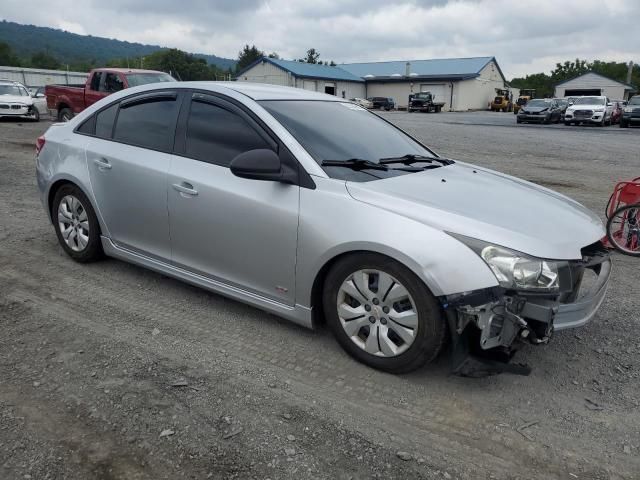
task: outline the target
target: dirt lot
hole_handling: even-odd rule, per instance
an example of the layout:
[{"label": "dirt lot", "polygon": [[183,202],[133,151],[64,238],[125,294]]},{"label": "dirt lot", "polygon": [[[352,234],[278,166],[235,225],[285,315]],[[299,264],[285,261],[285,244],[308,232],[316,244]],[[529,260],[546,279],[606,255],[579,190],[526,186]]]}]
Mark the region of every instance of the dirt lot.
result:
[{"label": "dirt lot", "polygon": [[[49,125],[0,121],[0,479],[172,479],[176,478],[337,479],[393,478],[400,479],[640,479],[640,338],[639,261],[616,255],[611,288],[598,316],[585,329],[557,334],[549,346],[525,349],[518,359],[535,367],[530,377],[504,375],[476,380],[449,376],[446,354],[430,367],[406,376],[391,376],[359,365],[345,355],[325,330],[310,332],[247,306],[115,260],[79,266],[62,253],[37,197],[34,175],[33,146],[36,137]],[[385,114],[389,119],[420,137],[442,154],[517,175],[561,191],[601,213],[615,179],[640,175],[640,129],[515,125],[514,115],[483,112],[471,114]]]}]

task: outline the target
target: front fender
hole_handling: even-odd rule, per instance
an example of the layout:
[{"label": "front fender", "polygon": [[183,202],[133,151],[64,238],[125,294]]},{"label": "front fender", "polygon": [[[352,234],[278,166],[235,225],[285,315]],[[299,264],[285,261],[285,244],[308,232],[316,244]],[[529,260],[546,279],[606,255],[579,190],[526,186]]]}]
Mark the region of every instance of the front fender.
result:
[{"label": "front fender", "polygon": [[296,303],[309,307],[312,302],[312,290],[315,279],[327,263],[338,256],[349,252],[368,251],[382,254],[395,259],[414,272],[427,286],[435,296],[447,295],[497,286],[497,280],[487,265],[470,249],[448,234],[396,213],[353,199],[348,193],[344,182],[333,179],[314,178],[318,188],[314,190],[301,189],[300,216],[296,273]]}]

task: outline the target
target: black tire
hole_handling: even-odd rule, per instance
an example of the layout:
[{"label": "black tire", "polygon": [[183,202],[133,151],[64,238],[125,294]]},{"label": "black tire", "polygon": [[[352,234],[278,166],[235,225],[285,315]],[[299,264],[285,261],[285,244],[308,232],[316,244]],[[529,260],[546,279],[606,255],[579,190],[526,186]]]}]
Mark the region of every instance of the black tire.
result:
[{"label": "black tire", "polygon": [[571,122],[564,121],[564,125],[567,126],[571,126]]},{"label": "black tire", "polygon": [[63,122],[67,122],[71,120],[74,116],[74,114],[72,110],[68,108],[64,108],[59,111],[58,116],[58,121]]},{"label": "black tire", "polygon": [[523,123],[522,122],[522,120],[520,118],[516,118],[516,120],[517,124]]},{"label": "black tire", "polygon": [[[371,367],[393,373],[405,373],[416,369],[434,360],[440,352],[446,341],[447,326],[445,318],[438,301],[422,281],[405,266],[390,258],[379,254],[369,253],[359,253],[350,255],[337,262],[329,271],[324,283],[323,304],[326,320],[338,342],[355,359]],[[368,353],[353,342],[344,330],[339,319],[337,308],[338,293],[343,282],[355,272],[364,269],[375,269],[389,274],[404,286],[414,300],[418,321],[417,333],[413,342],[405,352],[393,357],[381,357]]]},{"label": "black tire", "polygon": [[[104,257],[100,236],[100,227],[94,210],[89,200],[79,187],[72,184],[65,184],[58,189],[55,193],[51,207],[51,214],[55,230],[60,244],[65,252],[74,260],[81,263],[87,263],[99,260]],[[87,218],[89,225],[89,238],[86,246],[81,251],[76,251],[68,246],[63,237],[58,220],[58,208],[63,198],[70,195],[79,200],[87,214]]]},{"label": "black tire", "polygon": [[619,124],[620,128],[628,128],[628,123],[626,122],[622,119],[620,119],[620,123]]},{"label": "black tire", "polygon": [[38,109],[35,107],[33,107],[33,116],[31,117],[31,121],[35,122],[39,122],[40,120],[40,115]]},{"label": "black tire", "polygon": [[615,210],[610,217],[607,222],[606,228],[606,232],[607,238],[610,244],[619,252],[625,255],[635,257],[640,257],[640,249],[633,252],[626,250],[621,249],[617,244],[613,237],[612,230],[612,225],[614,220],[621,214],[626,210],[636,210],[636,211],[640,209],[640,204],[626,205]]}]

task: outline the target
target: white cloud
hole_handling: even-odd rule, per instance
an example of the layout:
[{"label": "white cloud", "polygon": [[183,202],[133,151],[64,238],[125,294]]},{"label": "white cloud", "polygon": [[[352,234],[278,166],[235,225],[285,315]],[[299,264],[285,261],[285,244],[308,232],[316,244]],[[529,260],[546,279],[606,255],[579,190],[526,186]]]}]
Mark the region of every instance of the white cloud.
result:
[{"label": "white cloud", "polygon": [[578,58],[626,61],[640,61],[640,38],[637,34],[637,22],[640,17],[640,0],[541,0],[534,2],[518,2],[507,0],[319,0],[310,3],[303,0],[188,0],[88,1],[71,4],[57,0],[3,0],[3,17],[8,20],[66,29],[73,32],[180,48],[185,50],[234,58],[245,43],[254,44],[266,52],[276,51],[284,58],[300,58],[310,46],[316,48],[324,59],[339,62],[392,60],[495,55],[507,77],[551,70],[557,62]]}]

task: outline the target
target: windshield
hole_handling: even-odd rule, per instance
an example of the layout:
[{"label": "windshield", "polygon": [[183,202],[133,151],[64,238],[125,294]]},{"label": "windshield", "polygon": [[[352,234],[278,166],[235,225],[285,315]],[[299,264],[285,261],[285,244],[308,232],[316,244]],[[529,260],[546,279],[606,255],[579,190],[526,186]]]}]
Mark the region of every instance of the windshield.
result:
[{"label": "windshield", "polygon": [[574,104],[577,105],[604,105],[605,103],[605,99],[600,97],[580,97],[575,100]]},{"label": "windshield", "polygon": [[416,95],[415,93],[415,98],[424,99],[428,99],[432,96],[431,95],[430,93],[417,93]]},{"label": "windshield", "polygon": [[129,87],[131,87],[148,84],[155,83],[168,82],[172,82],[176,80],[168,74],[159,72],[160,73],[134,73],[126,74],[127,79]]},{"label": "windshield", "polygon": [[640,105],[640,96],[635,96],[629,100],[628,105]]},{"label": "windshield", "polygon": [[378,163],[381,158],[400,157],[409,154],[433,157],[433,153],[387,122],[363,108],[350,103],[314,101],[262,101],[258,102],[277,119],[296,139],[319,164],[326,160],[339,160],[362,159]]},{"label": "windshield", "polygon": [[0,85],[0,95],[9,96],[9,95],[14,96],[29,96],[29,95],[25,88],[15,85],[8,85]]},{"label": "windshield", "polygon": [[538,99],[532,99],[534,100],[530,100],[527,104],[527,107],[548,107],[550,106],[550,102],[546,100]]}]

